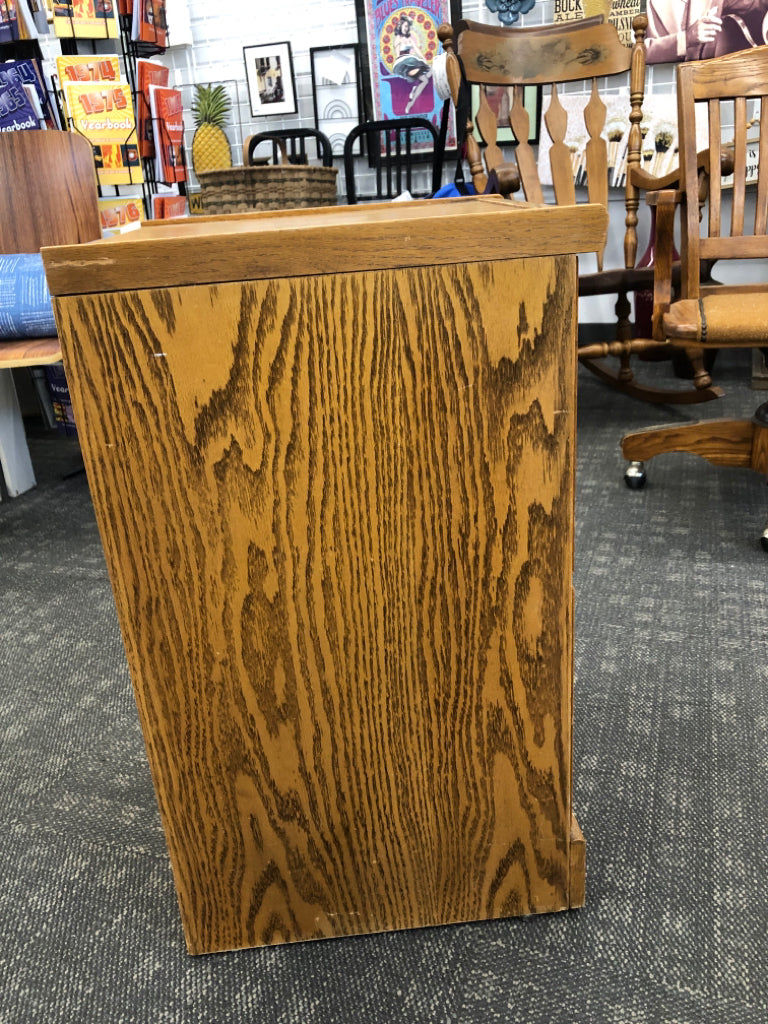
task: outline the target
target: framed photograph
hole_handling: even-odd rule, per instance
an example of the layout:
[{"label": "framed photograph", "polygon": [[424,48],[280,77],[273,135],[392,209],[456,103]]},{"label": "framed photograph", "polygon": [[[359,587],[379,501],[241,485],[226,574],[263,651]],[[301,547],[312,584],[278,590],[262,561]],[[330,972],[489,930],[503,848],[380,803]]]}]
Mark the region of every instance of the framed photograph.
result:
[{"label": "framed photograph", "polygon": [[[486,94],[489,104],[497,116],[497,144],[502,145],[517,144],[507,118],[513,101],[513,86],[486,86]],[[523,97],[523,104],[529,116],[529,144],[539,144],[542,98],[541,86],[525,86]],[[480,100],[480,86],[471,85],[471,114],[473,121],[477,118]],[[482,136],[478,125],[478,133]]]},{"label": "framed photograph", "polygon": [[277,117],[297,113],[297,101],[291,47],[289,41],[243,47],[251,111],[254,117],[264,116]]},{"label": "framed photograph", "polygon": [[325,134],[330,141],[334,155],[342,155],[347,134],[362,120],[362,78],[359,45],[353,43],[344,45],[316,47],[310,49],[310,56],[315,122],[317,129]]},{"label": "framed photograph", "polygon": [[[433,60],[443,50],[437,32],[440,23],[453,21],[459,3],[448,0],[358,0],[360,30],[366,32],[364,49],[370,95],[371,116],[373,120],[386,120],[412,116],[426,117],[439,132],[443,103],[435,86],[432,73]],[[451,116],[446,139],[446,150],[456,149],[455,117]],[[432,148],[431,137],[425,131],[424,152]]]}]

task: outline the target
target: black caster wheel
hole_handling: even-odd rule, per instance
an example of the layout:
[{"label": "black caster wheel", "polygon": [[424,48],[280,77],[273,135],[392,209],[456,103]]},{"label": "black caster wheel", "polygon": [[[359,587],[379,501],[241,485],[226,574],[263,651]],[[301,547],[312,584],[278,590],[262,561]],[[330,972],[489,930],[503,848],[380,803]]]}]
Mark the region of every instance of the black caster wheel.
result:
[{"label": "black caster wheel", "polygon": [[627,487],[633,490],[638,490],[643,488],[646,483],[646,475],[643,462],[638,461],[634,461],[629,464],[624,475],[624,480]]},{"label": "black caster wheel", "polygon": [[768,552],[768,526],[761,536],[760,540],[761,546],[764,551]]}]

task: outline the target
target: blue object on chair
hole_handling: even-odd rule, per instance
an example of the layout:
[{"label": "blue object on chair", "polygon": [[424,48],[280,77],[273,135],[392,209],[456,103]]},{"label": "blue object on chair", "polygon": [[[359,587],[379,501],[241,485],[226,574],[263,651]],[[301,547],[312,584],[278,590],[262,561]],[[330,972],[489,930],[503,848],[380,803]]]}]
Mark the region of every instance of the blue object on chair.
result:
[{"label": "blue object on chair", "polygon": [[56,336],[57,332],[50,296],[40,253],[0,255],[0,339],[40,338]]}]

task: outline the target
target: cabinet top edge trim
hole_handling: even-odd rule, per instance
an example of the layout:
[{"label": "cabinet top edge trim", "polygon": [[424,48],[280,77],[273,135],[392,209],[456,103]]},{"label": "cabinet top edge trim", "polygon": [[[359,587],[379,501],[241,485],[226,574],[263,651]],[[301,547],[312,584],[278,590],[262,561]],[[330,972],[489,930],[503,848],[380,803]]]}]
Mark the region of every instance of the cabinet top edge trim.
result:
[{"label": "cabinet top edge trim", "polygon": [[118,238],[71,246],[50,247],[42,249],[50,293],[57,296],[354,272],[590,252],[602,247],[607,229],[607,213],[602,206],[591,204],[563,207],[518,203],[492,196],[293,211],[152,223]]}]

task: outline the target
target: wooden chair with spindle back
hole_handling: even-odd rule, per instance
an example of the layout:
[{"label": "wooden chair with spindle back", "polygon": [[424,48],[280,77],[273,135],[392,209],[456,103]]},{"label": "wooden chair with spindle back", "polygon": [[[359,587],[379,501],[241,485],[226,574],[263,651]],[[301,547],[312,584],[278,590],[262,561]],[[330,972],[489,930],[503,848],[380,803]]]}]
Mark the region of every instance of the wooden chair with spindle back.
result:
[{"label": "wooden chair with spindle back", "polygon": [[[52,130],[44,131],[0,132],[0,254],[35,254],[44,246],[92,241],[101,236],[96,173],[92,147],[85,138],[75,133]],[[0,462],[9,496],[16,496],[36,485],[11,369],[60,363],[62,355],[58,337],[0,340]]]},{"label": "wooden chair with spindle back", "polygon": [[[643,15],[633,19],[634,45],[624,46],[614,26],[604,22],[603,16],[544,27],[509,29],[466,21],[440,27],[438,34],[448,55],[448,77],[459,123],[459,135],[466,138],[466,159],[476,191],[485,191],[489,174],[494,173],[499,191],[506,195],[521,188],[526,201],[570,206],[581,200],[582,191],[576,183],[586,177],[585,200],[608,207],[614,162],[621,154],[621,144],[610,148],[605,138],[607,107],[600,90],[605,77],[617,96],[629,76],[625,119],[629,126],[626,148],[624,266],[605,269],[603,251],[596,253],[596,272],[579,274],[579,296],[616,295],[615,340],[579,346],[578,355],[582,362],[604,380],[627,393],[648,401],[697,402],[722,394],[713,388],[658,388],[638,383],[629,362],[631,355],[659,348],[660,338],[635,337],[630,294],[653,287],[653,268],[636,268],[638,211],[641,189],[652,183],[658,188],[677,181],[676,170],[657,180],[641,168],[643,106],[645,82],[644,37],[648,19]],[[542,87],[544,112],[542,132],[550,146],[551,189],[541,182],[539,159],[530,141],[531,127],[524,100],[526,87]],[[515,143],[514,157],[508,161],[498,141],[498,114],[489,103],[487,89],[504,85],[513,92],[508,119]],[[575,169],[573,155],[565,140],[570,120],[561,98],[566,91],[584,95],[583,121],[578,127],[584,138],[583,165]],[[468,96],[473,87],[479,92],[476,119],[470,115]],[[617,371],[605,362],[605,357],[619,357]]]},{"label": "wooden chair with spindle back", "polygon": [[[659,333],[671,344],[685,348],[702,376],[701,356],[706,349],[729,347],[767,347],[768,336],[768,273],[760,283],[718,284],[703,279],[702,268],[716,259],[720,269],[725,261],[765,260],[768,256],[768,46],[764,46],[702,61],[682,64],[677,67],[677,92],[680,150],[681,188],[650,194],[648,198],[656,207],[661,247],[657,254],[653,317]],[[622,452],[630,462],[625,478],[629,487],[640,488],[646,480],[643,462],[658,454],[681,451],[697,454],[716,465],[745,467],[768,474],[768,402],[762,404],[751,420],[717,420],[641,430],[623,437]],[[699,108],[706,119],[709,150],[709,173],[705,217],[699,216],[700,159],[697,155],[696,113]],[[681,298],[672,302],[671,276],[673,221],[679,208],[681,227]],[[759,158],[756,183],[748,183],[747,128],[753,122],[759,126]],[[768,525],[761,536],[762,547],[768,551]],[[723,177],[732,167],[732,174],[724,186]]]}]

